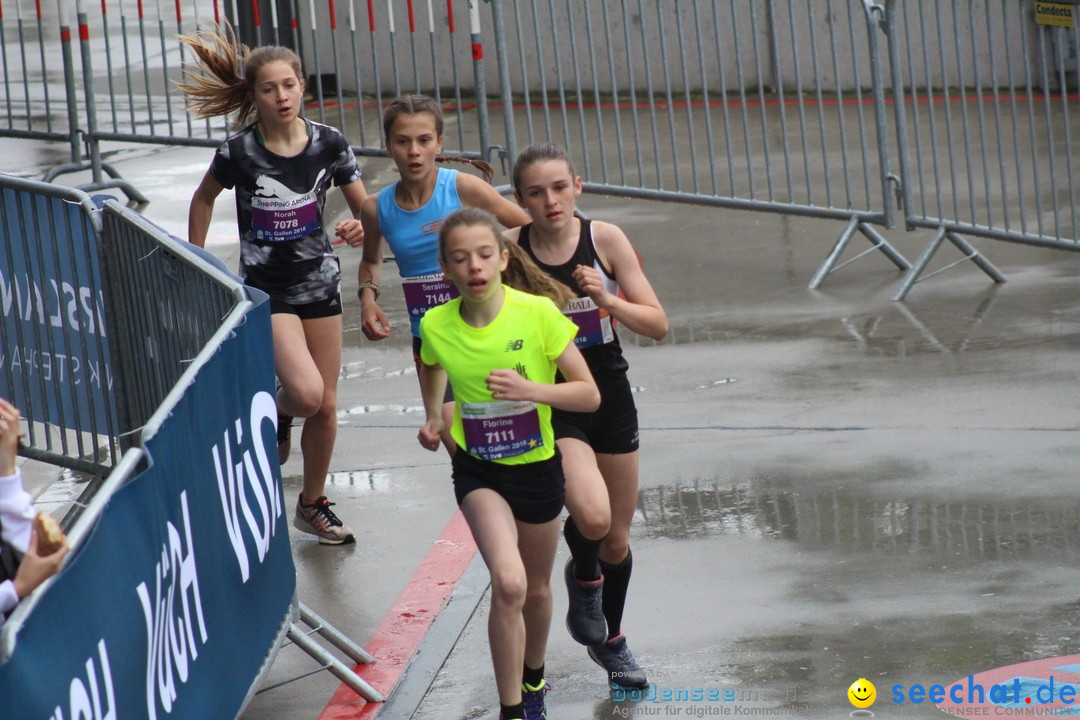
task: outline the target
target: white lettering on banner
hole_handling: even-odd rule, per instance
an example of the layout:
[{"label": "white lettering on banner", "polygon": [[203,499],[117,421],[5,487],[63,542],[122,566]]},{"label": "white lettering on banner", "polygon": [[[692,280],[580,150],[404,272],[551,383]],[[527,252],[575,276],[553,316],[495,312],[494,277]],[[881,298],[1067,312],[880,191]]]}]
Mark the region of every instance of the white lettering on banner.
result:
[{"label": "white lettering on banner", "polygon": [[85,380],[95,389],[101,390],[103,381],[107,389],[112,390],[114,382],[110,366],[93,359],[82,359],[78,356],[59,353],[49,353],[30,346],[23,348],[17,346],[7,349],[0,345],[0,371],[8,367],[12,374],[23,373],[29,378],[39,375],[44,382],[70,382],[75,385],[81,385]]},{"label": "white lettering on banner", "polygon": [[18,278],[0,273],[0,308],[5,317],[15,317],[20,320],[60,328],[65,327],[71,330],[105,337],[103,292],[98,291],[96,299],[91,288],[81,286],[77,288],[65,281],[59,287],[55,279],[48,280],[51,292],[43,293],[42,288],[26,276]]},{"label": "white lettering on banner", "polygon": [[[99,678],[93,656],[87,659],[85,666],[87,684],[83,684],[83,677],[72,678],[69,688],[68,708],[71,720],[118,720],[111,672],[105,640],[101,639],[98,644],[98,655],[101,665],[101,673]],[[64,720],[65,716],[61,706],[56,706],[49,720]],[[102,683],[104,687],[105,704],[106,711],[102,713]],[[89,684],[89,695],[87,690]]]},{"label": "white lettering on banner", "polygon": [[[282,513],[280,480],[272,473],[261,430],[263,422],[275,419],[277,414],[275,399],[269,392],[259,392],[252,399],[249,418],[249,434],[258,466],[257,473],[250,447],[244,448],[245,435],[242,419],[238,417],[234,423],[234,436],[231,440],[229,430],[224,430],[222,443],[213,447],[213,456],[219,492],[228,535],[237,560],[243,583],[250,577],[250,561],[243,528],[247,528],[255,544],[255,551],[259,564],[265,558],[275,531],[276,521]],[[248,495],[253,497],[258,507],[258,516],[252,510]],[[233,449],[235,445],[240,456],[237,462],[233,463]]]},{"label": "white lettering on banner", "polygon": [[[168,543],[162,546],[161,561],[157,563],[155,571],[155,594],[151,599],[146,583],[140,583],[137,592],[145,616],[147,635],[146,700],[149,719],[156,720],[158,705],[169,714],[177,695],[176,678],[182,684],[188,680],[189,666],[198,658],[198,645],[193,631],[192,612],[193,607],[197,617],[201,644],[205,645],[208,637],[204,619],[191,531],[186,490],[180,496],[186,551],[180,534],[171,522],[167,522]],[[174,601],[178,590],[183,611],[176,613]],[[162,591],[163,580],[168,583],[163,597]]]}]

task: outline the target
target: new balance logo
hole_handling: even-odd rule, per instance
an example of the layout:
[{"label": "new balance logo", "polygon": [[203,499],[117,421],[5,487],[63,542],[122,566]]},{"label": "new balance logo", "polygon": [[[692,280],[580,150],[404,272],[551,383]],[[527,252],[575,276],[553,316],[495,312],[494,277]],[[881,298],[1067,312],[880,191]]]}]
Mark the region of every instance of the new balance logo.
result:
[{"label": "new balance logo", "polygon": [[522,363],[515,364],[514,370],[523,378],[527,380],[528,378],[527,372],[525,367]]},{"label": "new balance logo", "polygon": [[516,339],[518,340],[513,340],[507,343],[505,350],[505,352],[517,351],[523,349],[523,339]]}]

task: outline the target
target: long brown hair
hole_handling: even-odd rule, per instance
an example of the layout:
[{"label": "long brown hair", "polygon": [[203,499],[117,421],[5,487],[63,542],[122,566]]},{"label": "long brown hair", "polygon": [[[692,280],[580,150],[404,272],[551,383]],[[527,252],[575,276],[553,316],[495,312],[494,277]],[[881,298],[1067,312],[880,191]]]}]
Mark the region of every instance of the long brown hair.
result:
[{"label": "long brown hair", "polygon": [[289,64],[300,82],[304,82],[300,59],[291,49],[279,46],[263,46],[253,50],[239,42],[231,25],[225,22],[218,27],[192,35],[182,35],[178,38],[193,50],[197,58],[196,62],[186,68],[189,81],[177,83],[177,87],[187,96],[187,110],[199,118],[221,117],[235,114],[234,127],[244,126],[255,115],[254,88],[260,70],[267,64],[280,61]]},{"label": "long brown hair", "polygon": [[576,296],[569,287],[545,273],[516,243],[507,242],[493,216],[486,211],[479,208],[467,207],[456,211],[447,217],[440,228],[439,237],[440,257],[445,260],[445,250],[449,235],[456,228],[468,226],[482,226],[490,229],[495,238],[500,252],[505,249],[509,251],[509,259],[507,267],[502,273],[502,282],[518,290],[550,298],[561,310]]}]

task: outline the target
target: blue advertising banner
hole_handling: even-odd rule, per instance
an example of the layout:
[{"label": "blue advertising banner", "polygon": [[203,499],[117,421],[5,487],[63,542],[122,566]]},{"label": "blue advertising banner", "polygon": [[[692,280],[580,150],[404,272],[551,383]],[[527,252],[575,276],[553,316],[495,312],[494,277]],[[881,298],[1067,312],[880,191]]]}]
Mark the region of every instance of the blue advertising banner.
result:
[{"label": "blue advertising banner", "polygon": [[235,717],[275,642],[295,592],[296,578],[289,543],[275,436],[276,414],[268,302],[262,301],[200,371],[156,436],[146,443],[152,466],[118,489],[80,552],[53,584],[20,631],[12,658],[0,667],[0,718],[57,718],[99,720]]},{"label": "blue advertising banner", "polygon": [[5,188],[0,195],[0,395],[14,402],[28,419],[89,432],[116,434],[112,371],[108,353],[96,234],[86,210],[74,202]]}]

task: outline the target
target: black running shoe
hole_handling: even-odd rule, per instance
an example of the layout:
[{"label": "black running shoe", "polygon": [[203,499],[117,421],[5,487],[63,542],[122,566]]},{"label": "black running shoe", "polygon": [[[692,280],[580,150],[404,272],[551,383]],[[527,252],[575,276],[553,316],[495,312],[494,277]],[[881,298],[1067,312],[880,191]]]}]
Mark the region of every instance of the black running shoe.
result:
[{"label": "black running shoe", "polygon": [[643,689],[648,687],[649,683],[644,670],[640,667],[627,645],[625,636],[621,633],[606,642],[588,647],[588,654],[594,661],[608,672],[610,685],[614,689]]},{"label": "black running shoe", "polygon": [[545,699],[544,698],[550,687],[543,678],[537,687],[532,686],[527,683],[522,683],[522,696],[525,712],[524,720],[547,720]]},{"label": "black running shoe", "polygon": [[572,638],[582,645],[591,646],[603,643],[607,637],[607,624],[602,609],[603,576],[594,581],[580,581],[575,578],[573,558],[569,558],[565,566],[564,577],[569,599],[566,626]]}]

